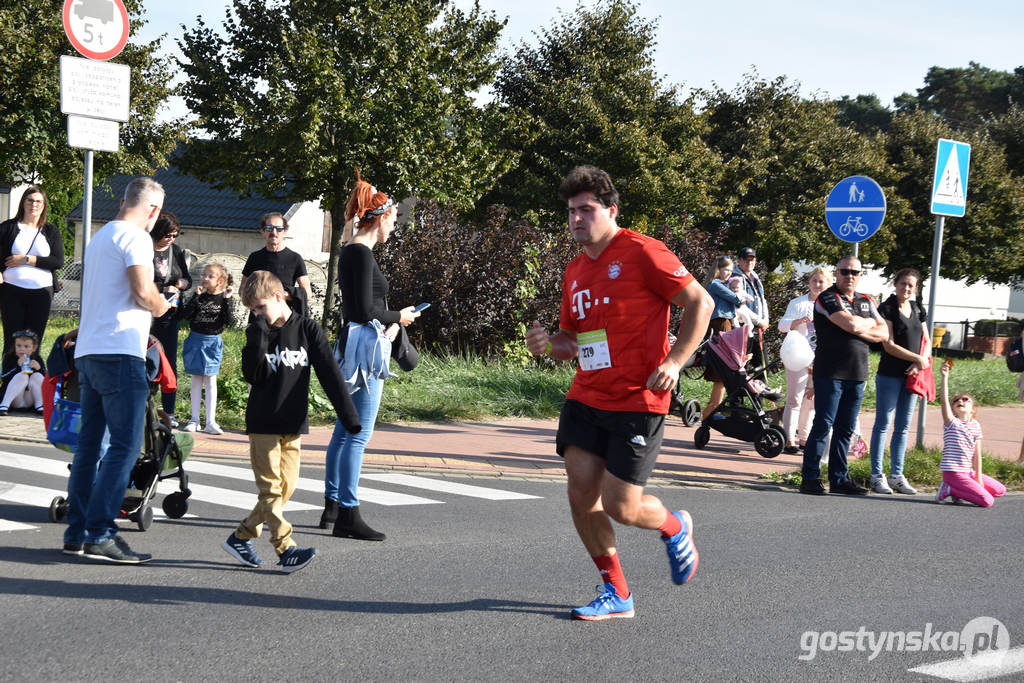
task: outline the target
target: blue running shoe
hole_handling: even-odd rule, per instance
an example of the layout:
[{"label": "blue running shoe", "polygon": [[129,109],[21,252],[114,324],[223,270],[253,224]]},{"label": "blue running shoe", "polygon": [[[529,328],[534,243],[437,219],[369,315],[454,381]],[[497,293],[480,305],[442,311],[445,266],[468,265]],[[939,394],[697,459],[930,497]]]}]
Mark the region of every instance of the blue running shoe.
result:
[{"label": "blue running shoe", "polygon": [[673,581],[680,585],[684,584],[692,578],[697,569],[699,562],[699,554],[695,546],[693,538],[693,522],[689,513],[683,509],[679,511],[670,513],[680,520],[682,527],[680,531],[672,537],[662,538],[666,545],[667,552],[670,563]]},{"label": "blue running shoe", "polygon": [[238,539],[233,532],[222,544],[223,549],[242,564],[249,567],[259,567],[262,563],[251,541]]},{"label": "blue running shoe", "polygon": [[283,553],[279,558],[278,566],[283,573],[289,574],[305,567],[312,561],[316,553],[316,547],[306,548],[300,548],[293,546]]},{"label": "blue running shoe", "polygon": [[634,614],[632,594],[626,598],[619,597],[613,584],[609,582],[597,587],[598,597],[586,606],[572,609],[572,618],[582,620],[605,620],[615,618],[632,618]]}]

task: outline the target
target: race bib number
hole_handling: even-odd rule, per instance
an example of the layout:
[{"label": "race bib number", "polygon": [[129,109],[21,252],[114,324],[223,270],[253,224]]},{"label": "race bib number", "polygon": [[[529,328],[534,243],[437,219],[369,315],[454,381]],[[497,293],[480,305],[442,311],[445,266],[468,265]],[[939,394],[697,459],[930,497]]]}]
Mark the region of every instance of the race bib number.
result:
[{"label": "race bib number", "polygon": [[579,366],[583,371],[588,371],[612,367],[606,331],[602,329],[580,333],[577,337]]}]

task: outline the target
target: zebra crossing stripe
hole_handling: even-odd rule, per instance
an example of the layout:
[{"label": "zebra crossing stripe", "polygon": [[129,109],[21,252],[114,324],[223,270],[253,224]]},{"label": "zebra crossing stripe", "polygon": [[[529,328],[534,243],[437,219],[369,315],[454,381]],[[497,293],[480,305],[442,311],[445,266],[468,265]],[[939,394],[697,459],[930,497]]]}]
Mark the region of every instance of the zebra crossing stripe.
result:
[{"label": "zebra crossing stripe", "polygon": [[[15,483],[0,481],[0,500],[28,506],[48,508],[55,497],[66,497],[66,491]],[[164,512],[158,508],[154,508],[154,517],[161,518],[167,518]],[[0,523],[7,522],[11,524],[20,524],[18,523],[0,519]],[[185,518],[195,518],[196,515],[186,514]]]},{"label": "zebra crossing stripe", "polygon": [[[381,473],[379,474],[365,474],[360,477],[370,481],[375,481],[452,494],[491,500],[507,500],[534,499],[539,497],[531,495],[491,488],[464,484],[439,479],[399,473]],[[364,489],[360,488],[361,499]]]},{"label": "zebra crossing stripe", "polygon": [[0,451],[0,466],[24,470],[67,478],[69,471],[67,462],[53,459],[2,451]]},{"label": "zebra crossing stripe", "polygon": [[8,520],[0,519],[0,532],[11,531],[34,530],[39,528],[39,527]]},{"label": "zebra crossing stripe", "polygon": [[[388,506],[439,504],[444,502],[407,494],[360,487],[358,492],[360,501]],[[214,463],[188,461],[186,465],[186,471],[253,482],[253,475],[251,469],[232,466],[227,466]],[[324,491],[324,481],[303,477],[299,477],[295,485],[297,490],[312,492],[322,495]],[[368,478],[363,474],[362,479]]]}]

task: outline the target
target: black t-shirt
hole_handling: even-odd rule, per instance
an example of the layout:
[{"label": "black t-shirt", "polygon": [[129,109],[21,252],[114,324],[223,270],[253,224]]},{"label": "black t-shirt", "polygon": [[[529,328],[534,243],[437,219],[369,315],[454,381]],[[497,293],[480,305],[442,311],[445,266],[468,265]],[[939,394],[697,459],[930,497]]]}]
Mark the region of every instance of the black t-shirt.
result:
[{"label": "black t-shirt", "polygon": [[285,288],[290,290],[296,283],[299,277],[308,275],[302,256],[286,247],[279,252],[271,252],[265,248],[252,252],[248,257],[242,271],[243,278],[258,270],[265,270],[274,273],[281,281]]},{"label": "black t-shirt", "polygon": [[843,330],[829,319],[830,315],[845,310],[851,315],[881,320],[872,298],[855,292],[851,298],[846,297],[833,285],[818,296],[814,308],[814,322],[817,339],[813,369],[813,375],[843,380],[866,381],[868,372],[869,343],[862,338]]},{"label": "black t-shirt", "polygon": [[[923,330],[923,325],[927,320],[927,315],[923,307],[911,299],[911,312],[909,317],[904,317],[900,312],[898,302],[895,295],[891,295],[877,309],[882,318],[891,323],[893,332],[892,339],[893,343],[914,353],[920,353]],[[904,377],[912,362],[896,357],[886,352],[883,347],[877,373],[882,375],[893,377]]]}]

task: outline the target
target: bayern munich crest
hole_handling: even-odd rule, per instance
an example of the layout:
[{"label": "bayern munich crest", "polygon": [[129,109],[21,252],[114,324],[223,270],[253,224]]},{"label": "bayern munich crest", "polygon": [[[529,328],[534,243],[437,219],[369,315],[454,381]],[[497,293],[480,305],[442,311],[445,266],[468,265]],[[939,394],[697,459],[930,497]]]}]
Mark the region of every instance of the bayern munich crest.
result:
[{"label": "bayern munich crest", "polygon": [[615,261],[610,264],[608,270],[608,277],[613,280],[618,278],[622,271],[622,265],[620,261]]}]

